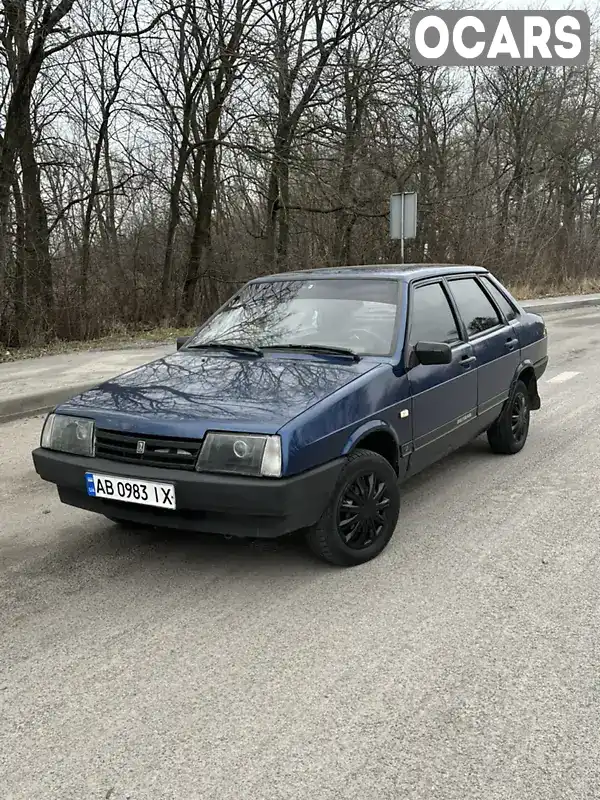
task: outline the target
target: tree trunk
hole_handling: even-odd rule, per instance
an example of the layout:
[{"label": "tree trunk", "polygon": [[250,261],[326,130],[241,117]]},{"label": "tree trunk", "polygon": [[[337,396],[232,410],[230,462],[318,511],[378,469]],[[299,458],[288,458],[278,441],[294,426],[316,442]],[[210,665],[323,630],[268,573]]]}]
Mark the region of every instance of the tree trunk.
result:
[{"label": "tree trunk", "polygon": [[167,230],[166,243],[161,282],[161,296],[160,301],[163,307],[163,313],[169,314],[171,307],[171,285],[172,279],[175,235],[180,221],[180,204],[181,192],[187,163],[189,143],[184,135],[179,146],[176,166],[173,183],[169,195],[169,216]]},{"label": "tree trunk", "polygon": [[25,273],[25,244],[26,240],[25,221],[25,212],[18,180],[14,180],[13,186],[16,226],[15,251],[15,264],[13,290],[13,299],[15,315],[15,340],[13,345],[22,346],[27,340],[27,319]]},{"label": "tree trunk", "polygon": [[266,268],[278,272],[285,269],[289,244],[289,168],[292,134],[289,124],[289,102],[285,97],[280,104],[280,116],[287,121],[280,126],[275,137],[268,185],[265,242]]},{"label": "tree trunk", "polygon": [[[346,128],[343,146],[343,154],[338,187],[338,195],[340,204],[346,206],[351,193],[352,183],[352,171],[354,162],[357,120],[352,118],[351,100],[347,97],[346,108]],[[337,266],[347,264],[350,258],[350,245],[351,233],[354,222],[354,215],[344,208],[337,213],[333,249],[333,264]]]},{"label": "tree trunk", "polygon": [[279,173],[277,161],[278,155],[275,151],[272,159],[267,192],[267,208],[265,238],[265,255],[266,269],[271,270],[274,260],[275,246],[279,206]]},{"label": "tree trunk", "polygon": [[41,194],[40,173],[35,154],[30,123],[30,114],[28,109],[23,121],[21,144],[21,163],[23,187],[23,200],[26,236],[25,247],[25,274],[27,285],[27,312],[36,329],[36,333],[45,336],[53,327],[53,280],[49,246],[49,232],[47,214]]},{"label": "tree trunk", "polygon": [[85,338],[87,334],[88,293],[91,252],[91,230],[93,213],[99,190],[99,170],[105,141],[107,134],[110,111],[112,103],[108,103],[103,112],[103,116],[93,153],[92,168],[89,195],[86,203],[83,224],[80,281],[80,337]]},{"label": "tree trunk", "polygon": [[[345,208],[337,212],[332,259],[334,266],[346,265],[349,261],[350,255],[351,232],[354,224],[354,215]],[[338,188],[338,194],[341,204],[347,204],[351,188],[353,157],[352,146],[347,138],[344,147],[344,153]]]},{"label": "tree trunk", "polygon": [[107,234],[110,245],[110,257],[113,274],[119,281],[121,278],[121,255],[117,231],[116,216],[115,191],[112,167],[110,157],[110,151],[109,138],[107,135],[104,140],[104,161],[107,179],[107,209],[106,220]]},{"label": "tree trunk", "polygon": [[279,178],[280,197],[279,210],[279,221],[275,261],[275,268],[278,273],[285,272],[288,266],[288,257],[290,230],[289,217],[290,190],[289,185],[290,155],[290,149],[288,145],[283,151],[281,155]]},{"label": "tree trunk", "polygon": [[216,103],[208,112],[206,118],[204,155],[202,179],[198,199],[189,259],[183,290],[182,305],[183,315],[188,316],[194,308],[196,288],[200,275],[202,275],[202,288],[205,292],[202,296],[203,310],[211,310],[216,302],[216,295],[212,278],[208,273],[206,266],[211,251],[211,224],[216,192],[216,173],[217,151],[216,134],[221,112],[221,105]]}]

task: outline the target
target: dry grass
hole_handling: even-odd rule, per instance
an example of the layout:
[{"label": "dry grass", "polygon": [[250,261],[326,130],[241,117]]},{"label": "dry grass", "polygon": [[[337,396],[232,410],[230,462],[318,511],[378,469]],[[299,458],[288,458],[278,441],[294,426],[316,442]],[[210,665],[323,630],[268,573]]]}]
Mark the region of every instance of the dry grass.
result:
[{"label": "dry grass", "polygon": [[571,281],[567,284],[555,284],[547,283],[541,284],[527,283],[509,284],[509,288],[514,297],[521,301],[568,295],[582,295],[600,292],[600,278],[594,279],[590,277]]},{"label": "dry grass", "polygon": [[142,331],[136,331],[129,333],[120,332],[94,340],[82,341],[64,341],[58,340],[42,346],[36,346],[0,351],[0,363],[63,353],[102,350],[107,351],[114,350],[140,348],[164,345],[174,342],[178,336],[191,335],[196,328],[182,328],[160,327]]}]

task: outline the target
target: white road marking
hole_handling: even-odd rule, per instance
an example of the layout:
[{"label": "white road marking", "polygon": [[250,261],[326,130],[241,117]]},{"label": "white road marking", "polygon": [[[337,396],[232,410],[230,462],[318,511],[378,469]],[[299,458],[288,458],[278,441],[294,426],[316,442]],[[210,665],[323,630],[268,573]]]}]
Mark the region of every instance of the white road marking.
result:
[{"label": "white road marking", "polygon": [[548,383],[561,383],[567,381],[576,376],[580,374],[579,372],[572,372],[566,371],[568,372],[563,372],[547,380]]}]

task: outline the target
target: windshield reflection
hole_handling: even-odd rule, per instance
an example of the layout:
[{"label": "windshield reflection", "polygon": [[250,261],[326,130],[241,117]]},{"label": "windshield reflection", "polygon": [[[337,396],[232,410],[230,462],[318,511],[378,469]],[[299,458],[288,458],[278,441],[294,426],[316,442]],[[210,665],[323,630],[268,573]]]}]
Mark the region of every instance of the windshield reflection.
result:
[{"label": "windshield reflection", "polygon": [[186,347],[217,342],[242,345],[257,348],[297,345],[309,347],[315,345],[349,349],[356,353],[384,356],[391,352],[398,308],[399,286],[395,280],[368,279],[353,279],[274,280],[248,284],[205,324],[188,343]]}]

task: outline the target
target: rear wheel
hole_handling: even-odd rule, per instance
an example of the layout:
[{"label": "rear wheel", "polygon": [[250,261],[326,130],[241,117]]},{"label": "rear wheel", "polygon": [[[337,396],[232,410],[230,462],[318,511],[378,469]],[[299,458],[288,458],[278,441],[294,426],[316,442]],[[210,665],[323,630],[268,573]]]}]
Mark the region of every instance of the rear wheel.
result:
[{"label": "rear wheel", "polygon": [[306,532],[306,539],[311,550],[322,559],[338,566],[353,566],[367,562],[381,553],[392,537],[398,519],[400,506],[400,495],[396,473],[387,460],[372,451],[356,450],[349,458],[339,477],[328,506],[318,523]]},{"label": "rear wheel", "polygon": [[503,454],[515,454],[523,448],[527,439],[530,421],[531,399],[526,385],[519,380],[516,385],[500,416],[493,424],[487,432],[488,440],[492,450],[496,453]]}]

